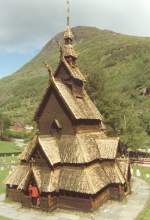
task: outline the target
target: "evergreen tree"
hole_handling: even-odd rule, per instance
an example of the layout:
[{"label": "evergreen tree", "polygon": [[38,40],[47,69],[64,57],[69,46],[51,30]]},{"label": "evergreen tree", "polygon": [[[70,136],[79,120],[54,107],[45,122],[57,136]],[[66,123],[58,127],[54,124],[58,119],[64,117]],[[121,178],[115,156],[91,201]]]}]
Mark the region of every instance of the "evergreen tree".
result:
[{"label": "evergreen tree", "polygon": [[104,122],[106,125],[107,130],[107,134],[110,136],[120,136],[121,140],[126,146],[131,148],[134,149],[142,148],[146,134],[146,133],[142,125],[142,122],[140,118],[140,115],[138,115],[134,105],[133,104],[132,100],[131,100],[122,93],[116,93],[112,88],[108,87],[107,82],[107,77],[106,77],[103,72],[102,74],[93,74],[89,76],[88,81],[87,88],[90,95],[91,93],[91,98],[95,101],[98,108],[104,117]]},{"label": "evergreen tree", "polygon": [[10,125],[10,121],[8,117],[1,113],[0,114],[0,137],[3,137],[6,130],[7,129],[8,129]]}]

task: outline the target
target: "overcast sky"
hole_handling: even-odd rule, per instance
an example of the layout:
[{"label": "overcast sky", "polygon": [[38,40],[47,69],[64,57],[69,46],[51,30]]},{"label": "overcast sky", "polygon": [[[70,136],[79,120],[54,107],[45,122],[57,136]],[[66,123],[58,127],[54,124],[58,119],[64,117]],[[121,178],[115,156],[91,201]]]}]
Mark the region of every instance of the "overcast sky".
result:
[{"label": "overcast sky", "polygon": [[[66,22],[66,0],[0,0],[0,77],[12,73],[33,57],[44,45],[47,41],[57,33],[64,30]],[[72,26],[86,25],[87,26],[95,26],[103,29],[107,29],[122,33],[143,36],[150,36],[150,0],[71,0],[71,20]]]}]

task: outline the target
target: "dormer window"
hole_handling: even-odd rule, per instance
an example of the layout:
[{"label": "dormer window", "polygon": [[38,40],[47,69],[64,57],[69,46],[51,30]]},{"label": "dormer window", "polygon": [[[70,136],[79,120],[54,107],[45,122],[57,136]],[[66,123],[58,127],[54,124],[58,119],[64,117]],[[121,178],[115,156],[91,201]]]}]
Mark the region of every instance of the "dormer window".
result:
[{"label": "dormer window", "polygon": [[72,91],[73,95],[77,98],[81,98],[82,100],[83,96],[83,82],[81,82],[81,81],[76,79],[76,81],[75,79],[72,85]]},{"label": "dormer window", "polygon": [[50,131],[53,135],[56,134],[60,133],[62,129],[62,124],[61,126],[60,122],[56,119],[55,118],[51,125],[50,130]]},{"label": "dormer window", "polygon": [[82,100],[83,96],[83,92],[82,87],[79,87],[75,85],[72,85],[72,91],[73,95],[77,98],[81,98]]},{"label": "dormer window", "polygon": [[73,57],[69,56],[65,58],[67,59],[66,60],[69,65],[71,65],[72,68],[75,68],[75,59]]}]

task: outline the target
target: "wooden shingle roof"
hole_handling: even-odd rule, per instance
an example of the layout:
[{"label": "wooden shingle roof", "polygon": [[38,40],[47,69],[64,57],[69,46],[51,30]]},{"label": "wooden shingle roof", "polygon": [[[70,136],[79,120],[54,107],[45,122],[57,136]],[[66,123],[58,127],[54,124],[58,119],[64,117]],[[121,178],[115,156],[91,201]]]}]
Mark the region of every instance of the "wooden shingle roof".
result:
[{"label": "wooden shingle roof", "polygon": [[13,173],[12,173],[6,178],[5,183],[6,184],[8,184],[18,186],[22,183],[24,183],[25,179],[23,178],[27,177],[28,173],[29,175],[30,169],[29,165],[18,165]]},{"label": "wooden shingle roof", "polygon": [[[122,173],[118,164],[115,161],[111,163],[106,163],[104,162],[100,163],[96,162],[95,164],[84,167],[62,166],[56,169],[52,170],[47,167],[34,166],[34,165],[30,168],[33,174],[36,181],[38,187],[41,192],[58,192],[59,190],[63,190],[82,193],[91,194],[95,194],[105,187],[112,183],[118,183],[125,184],[125,179]],[[17,166],[17,170],[7,178],[6,184],[16,185],[20,190],[19,186],[21,185],[23,190],[25,182],[28,178],[29,167],[24,165]],[[126,166],[129,164],[126,162]],[[23,179],[23,183],[22,182]]]},{"label": "wooden shingle roof", "polygon": [[128,176],[129,164],[129,158],[119,158],[117,159],[118,167],[119,167],[122,174],[125,178],[126,180]]},{"label": "wooden shingle roof", "polygon": [[51,165],[53,165],[59,163],[60,163],[61,159],[60,157],[59,150],[56,138],[54,137],[43,136],[45,135],[41,136],[39,136],[38,141],[39,139],[39,143],[42,148],[43,151],[46,155]]},{"label": "wooden shingle roof", "polygon": [[99,138],[95,140],[97,141],[96,142],[99,150],[100,157],[104,159],[112,159],[116,158],[117,150],[118,148],[119,138],[107,138],[103,139]]},{"label": "wooden shingle roof", "polygon": [[[114,139],[110,138],[101,138],[100,134],[98,131],[97,133],[93,133],[72,135],[62,135],[58,140],[54,137],[44,135],[40,135],[37,142],[32,142],[33,144],[34,145],[28,144],[23,153],[21,154],[20,159],[23,160],[28,161],[32,154],[33,150],[37,145],[37,143],[39,143],[49,162],[52,165],[61,163],[62,164],[68,163],[73,164],[80,164],[87,163],[91,162],[95,160],[99,160],[106,159],[111,160],[116,158],[118,148],[119,140],[118,138]],[[29,152],[27,153],[29,154],[25,153],[24,152]]]},{"label": "wooden shingle roof", "polygon": [[82,73],[81,72],[77,65],[72,65],[68,64],[68,63],[65,58],[62,58],[61,61],[65,66],[69,72],[71,76],[75,79],[77,79],[85,82],[86,80]]},{"label": "wooden shingle roof", "polygon": [[72,113],[76,119],[91,119],[102,120],[102,117],[98,110],[92,101],[87,94],[84,88],[83,91],[83,96],[82,98],[78,98],[74,96],[71,90],[62,82],[58,80],[56,80],[54,81],[55,87],[56,87],[59,94],[65,103],[66,105]]},{"label": "wooden shingle roof", "polygon": [[41,192],[51,192],[58,191],[58,185],[59,181],[60,169],[56,169],[53,171],[48,168],[49,167],[33,166],[32,171],[33,169],[33,173],[37,183],[38,187]]},{"label": "wooden shingle roof", "polygon": [[69,44],[68,45],[64,45],[63,48],[63,53],[64,57],[73,56],[71,57],[77,58],[78,56],[73,47],[73,45]]},{"label": "wooden shingle roof", "polygon": [[105,174],[102,168],[97,164],[96,164],[89,167],[85,168],[63,167],[61,170],[59,182],[59,188],[63,190],[69,191],[73,191],[81,193],[91,194],[95,194],[103,188],[107,186],[109,184],[109,180]]},{"label": "wooden shingle roof", "polygon": [[50,87],[47,88],[44,96],[43,97],[42,101],[39,106],[37,110],[35,115],[35,119],[39,118],[42,113],[48,99],[48,97],[50,97],[51,92],[54,88],[54,90],[59,96],[62,100],[64,104],[69,111],[73,118],[74,117],[77,121],[78,119],[87,120],[103,120],[103,118],[99,111],[86,92],[84,88],[83,88],[82,92],[83,94],[82,98],[79,98],[75,96],[74,95],[69,87],[59,80],[54,80]]},{"label": "wooden shingle roof", "polygon": [[32,154],[34,150],[36,145],[37,145],[38,141],[38,137],[36,135],[26,146],[22,152],[19,157],[20,160],[24,160],[28,161],[30,158],[30,157]]},{"label": "wooden shingle roof", "polygon": [[73,40],[74,37],[70,26],[67,26],[67,27],[64,33],[64,39],[65,39],[69,38]]}]

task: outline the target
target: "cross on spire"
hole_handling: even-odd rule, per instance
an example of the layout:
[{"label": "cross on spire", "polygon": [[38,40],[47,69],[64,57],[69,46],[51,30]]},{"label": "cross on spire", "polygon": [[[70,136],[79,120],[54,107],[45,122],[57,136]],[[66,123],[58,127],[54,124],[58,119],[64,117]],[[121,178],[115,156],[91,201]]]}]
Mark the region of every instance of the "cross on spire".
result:
[{"label": "cross on spire", "polygon": [[73,34],[71,30],[70,19],[70,0],[66,0],[67,10],[67,27],[65,32],[64,33],[65,44],[69,44],[67,43],[72,44],[73,38]]},{"label": "cross on spire", "polygon": [[70,20],[70,0],[66,0],[67,10],[67,25],[66,29],[64,33],[64,44],[61,51],[61,56],[62,58],[62,53],[64,57],[71,60],[75,63],[76,58],[77,60],[77,55],[75,51],[74,50],[73,45],[73,41],[74,37],[71,29]]},{"label": "cross on spire", "polygon": [[70,26],[70,0],[66,0],[67,4],[67,26]]}]

